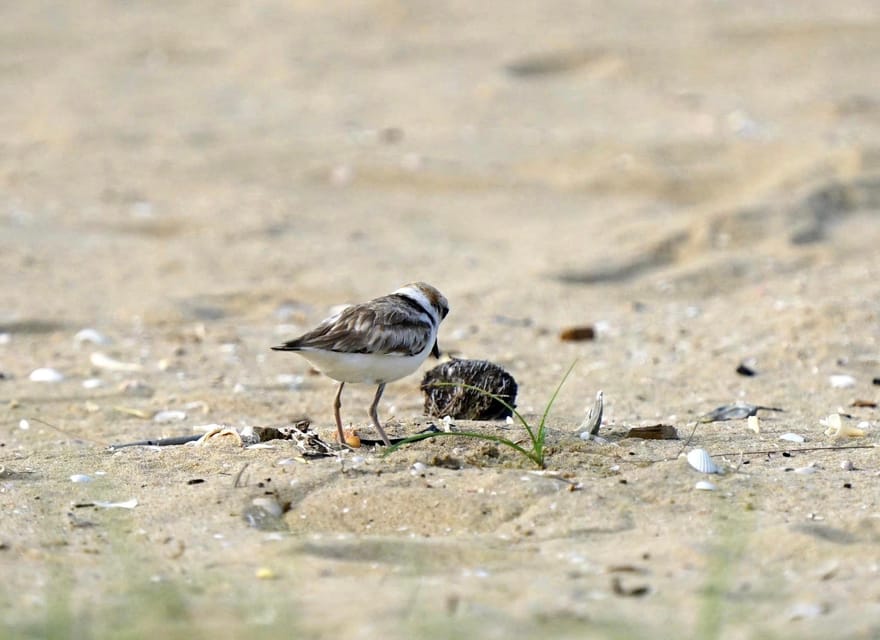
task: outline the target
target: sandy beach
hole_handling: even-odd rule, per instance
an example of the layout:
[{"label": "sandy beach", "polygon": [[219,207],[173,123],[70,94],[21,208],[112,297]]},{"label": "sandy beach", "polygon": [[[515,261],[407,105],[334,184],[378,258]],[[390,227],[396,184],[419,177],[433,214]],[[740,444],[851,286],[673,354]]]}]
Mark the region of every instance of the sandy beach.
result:
[{"label": "sandy beach", "polygon": [[[171,638],[880,638],[880,84],[880,11],[875,3],[598,3],[347,3],[63,2],[39,0],[0,7],[0,533],[2,638]],[[519,383],[517,409],[535,425],[570,365],[575,365],[548,414],[545,469],[491,441],[443,436],[409,445],[387,456],[372,445],[311,459],[287,439],[247,448],[230,435],[195,446],[109,448],[116,443],[199,434],[209,427],[282,427],[306,418],[322,440],[334,441],[333,383],[295,355],[269,349],[310,329],[340,304],[368,300],[419,279],[439,288],[451,304],[438,338],[444,357],[486,359],[505,368]],[[444,422],[424,415],[420,379],[436,362],[429,359],[416,374],[388,385],[378,410],[391,436],[402,437]],[[343,420],[364,439],[377,437],[366,413],[375,388],[350,385],[343,403]],[[758,412],[757,433],[744,419],[700,422],[714,408],[740,401],[783,410]],[[455,428],[523,442],[526,434],[516,421],[454,421]],[[606,400],[599,441],[579,437],[598,390]],[[694,448],[707,450],[723,474],[700,474],[684,458]],[[630,428],[673,426],[679,439],[627,438]],[[563,329],[592,327],[592,340],[561,340]],[[832,414],[857,436],[827,435]]]}]

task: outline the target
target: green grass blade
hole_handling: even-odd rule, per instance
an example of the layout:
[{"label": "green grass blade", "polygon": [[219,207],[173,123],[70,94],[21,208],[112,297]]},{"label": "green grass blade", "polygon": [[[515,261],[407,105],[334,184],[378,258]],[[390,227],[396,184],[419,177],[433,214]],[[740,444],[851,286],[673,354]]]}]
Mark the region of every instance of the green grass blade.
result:
[{"label": "green grass blade", "polygon": [[543,432],[546,420],[553,405],[562,387],[577,364],[577,360],[574,360],[561,380],[548,402],[543,413],[539,426],[539,431]]},{"label": "green grass blade", "polygon": [[529,434],[531,440],[534,442],[534,434],[531,427],[521,414],[510,404],[498,395],[476,386],[465,383],[441,382],[436,382],[429,385],[440,387],[458,387],[474,391],[491,398],[495,400],[510,411],[524,427]]}]

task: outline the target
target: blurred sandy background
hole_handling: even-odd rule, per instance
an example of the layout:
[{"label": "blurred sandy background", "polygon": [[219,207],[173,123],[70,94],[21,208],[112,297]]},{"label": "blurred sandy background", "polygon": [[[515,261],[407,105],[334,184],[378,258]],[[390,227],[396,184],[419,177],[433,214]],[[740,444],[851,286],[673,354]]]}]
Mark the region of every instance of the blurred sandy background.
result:
[{"label": "blurred sandy background", "polygon": [[[469,3],[105,2],[8,2],[0,6],[0,476],[0,602],[9,637],[39,637],[68,628],[88,636],[115,637],[125,620],[131,636],[285,636],[291,628],[313,637],[535,636],[776,637],[873,637],[880,632],[878,460],[873,449],[763,456],[718,480],[718,492],[694,492],[695,475],[676,457],[683,443],[623,440],[628,426],[664,421],[687,436],[695,416],[734,399],[784,407],[757,436],[741,421],[700,426],[692,443],[717,453],[776,449],[782,432],[798,432],[813,446],[877,443],[878,421],[876,403],[880,370],[880,11],[876,3],[624,2]],[[498,361],[518,379],[522,411],[538,414],[572,360],[579,361],[552,414],[554,452],[547,465],[578,485],[528,474],[524,461],[473,444],[428,441],[385,460],[367,451],[357,470],[334,461],[290,464],[288,450],[131,449],[111,456],[102,444],[192,432],[198,424],[278,424],[305,413],[330,437],[333,385],[293,356],[267,349],[320,321],[334,304],[372,299],[414,279],[431,282],[449,298],[452,308],[439,345],[452,354]],[[389,387],[379,411],[399,434],[424,427],[416,375]],[[241,511],[269,489],[288,508],[276,533],[248,528]],[[600,387],[608,399],[605,447],[575,437],[584,410]],[[828,443],[818,419],[839,410],[868,425],[866,439]],[[369,432],[365,410],[373,390],[350,390],[343,409],[347,421]],[[73,502],[135,497],[133,511],[71,510]],[[561,327],[595,325],[596,341],[572,344],[557,339]],[[90,360],[96,350],[140,370],[109,371]],[[28,380],[38,367],[53,367],[65,377],[54,385]],[[110,344],[74,343],[82,328],[96,328]],[[613,586],[618,576],[649,589],[635,596]],[[156,424],[154,413],[185,410],[182,422]],[[430,464],[441,452],[463,462],[458,470]],[[853,377],[853,386],[840,389],[828,383],[835,373]],[[752,379],[734,373],[745,359],[760,373]],[[413,462],[428,463],[427,478],[409,472]],[[71,484],[75,472],[96,476],[93,483]],[[784,470],[811,466],[819,471],[796,476]],[[248,462],[242,487],[232,477]]]}]

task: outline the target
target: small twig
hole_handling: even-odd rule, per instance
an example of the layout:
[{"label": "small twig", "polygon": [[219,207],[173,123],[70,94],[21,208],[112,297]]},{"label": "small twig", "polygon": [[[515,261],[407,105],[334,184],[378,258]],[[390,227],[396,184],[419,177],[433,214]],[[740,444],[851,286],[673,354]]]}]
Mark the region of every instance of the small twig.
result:
[{"label": "small twig", "polygon": [[238,472],[235,477],[233,484],[233,488],[239,488],[241,478],[244,472],[248,467],[250,463],[246,462]]},{"label": "small twig", "polygon": [[[833,446],[814,447],[791,449],[779,449],[756,451],[737,451],[731,452],[711,453],[712,456],[719,457],[739,455],[740,457],[754,455],[765,455],[781,453],[794,453],[816,451],[838,451],[875,448],[877,445],[873,445]],[[645,463],[651,464],[676,460],[680,457],[680,453],[674,457],[668,457],[655,460],[631,459],[620,459],[618,463],[644,464]]]},{"label": "small twig", "polygon": [[109,446],[105,441],[101,441],[86,437],[80,435],[66,430],[49,423],[41,419],[31,417],[27,420],[40,423],[62,434],[75,439],[90,442],[105,447]]},{"label": "small twig", "polygon": [[831,446],[815,447],[792,449],[778,449],[762,451],[742,451],[734,452],[714,453],[711,455],[720,457],[734,455],[766,455],[778,453],[793,453],[815,451],[838,451],[854,449],[863,449],[874,448],[876,445],[854,445],[852,446]]},{"label": "small twig", "polygon": [[697,422],[686,440],[681,447],[676,457],[677,459],[689,445],[691,441],[694,436],[697,429],[701,423]]},{"label": "small twig", "polygon": [[114,450],[128,447],[141,446],[172,446],[185,444],[199,440],[203,436],[198,434],[193,434],[189,435],[149,440],[139,441],[109,445],[109,449]]}]

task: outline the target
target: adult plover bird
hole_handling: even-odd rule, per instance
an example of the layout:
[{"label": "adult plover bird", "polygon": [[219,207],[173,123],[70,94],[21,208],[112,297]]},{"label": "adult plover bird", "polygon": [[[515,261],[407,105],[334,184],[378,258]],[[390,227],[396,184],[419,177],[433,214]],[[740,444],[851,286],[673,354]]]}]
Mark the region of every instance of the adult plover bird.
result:
[{"label": "adult plover bird", "polygon": [[386,446],[391,444],[377,416],[377,407],[387,383],[412,374],[430,354],[439,357],[437,334],[440,323],[447,316],[449,309],[447,300],[437,289],[421,281],[403,286],[392,293],[361,304],[349,306],[321,322],[316,328],[297,338],[271,349],[282,351],[296,351],[324,374],[340,383],[335,397],[334,414],[340,443],[345,441],[340,412],[342,391],[345,383],[364,383],[379,385],[368,414]]}]

